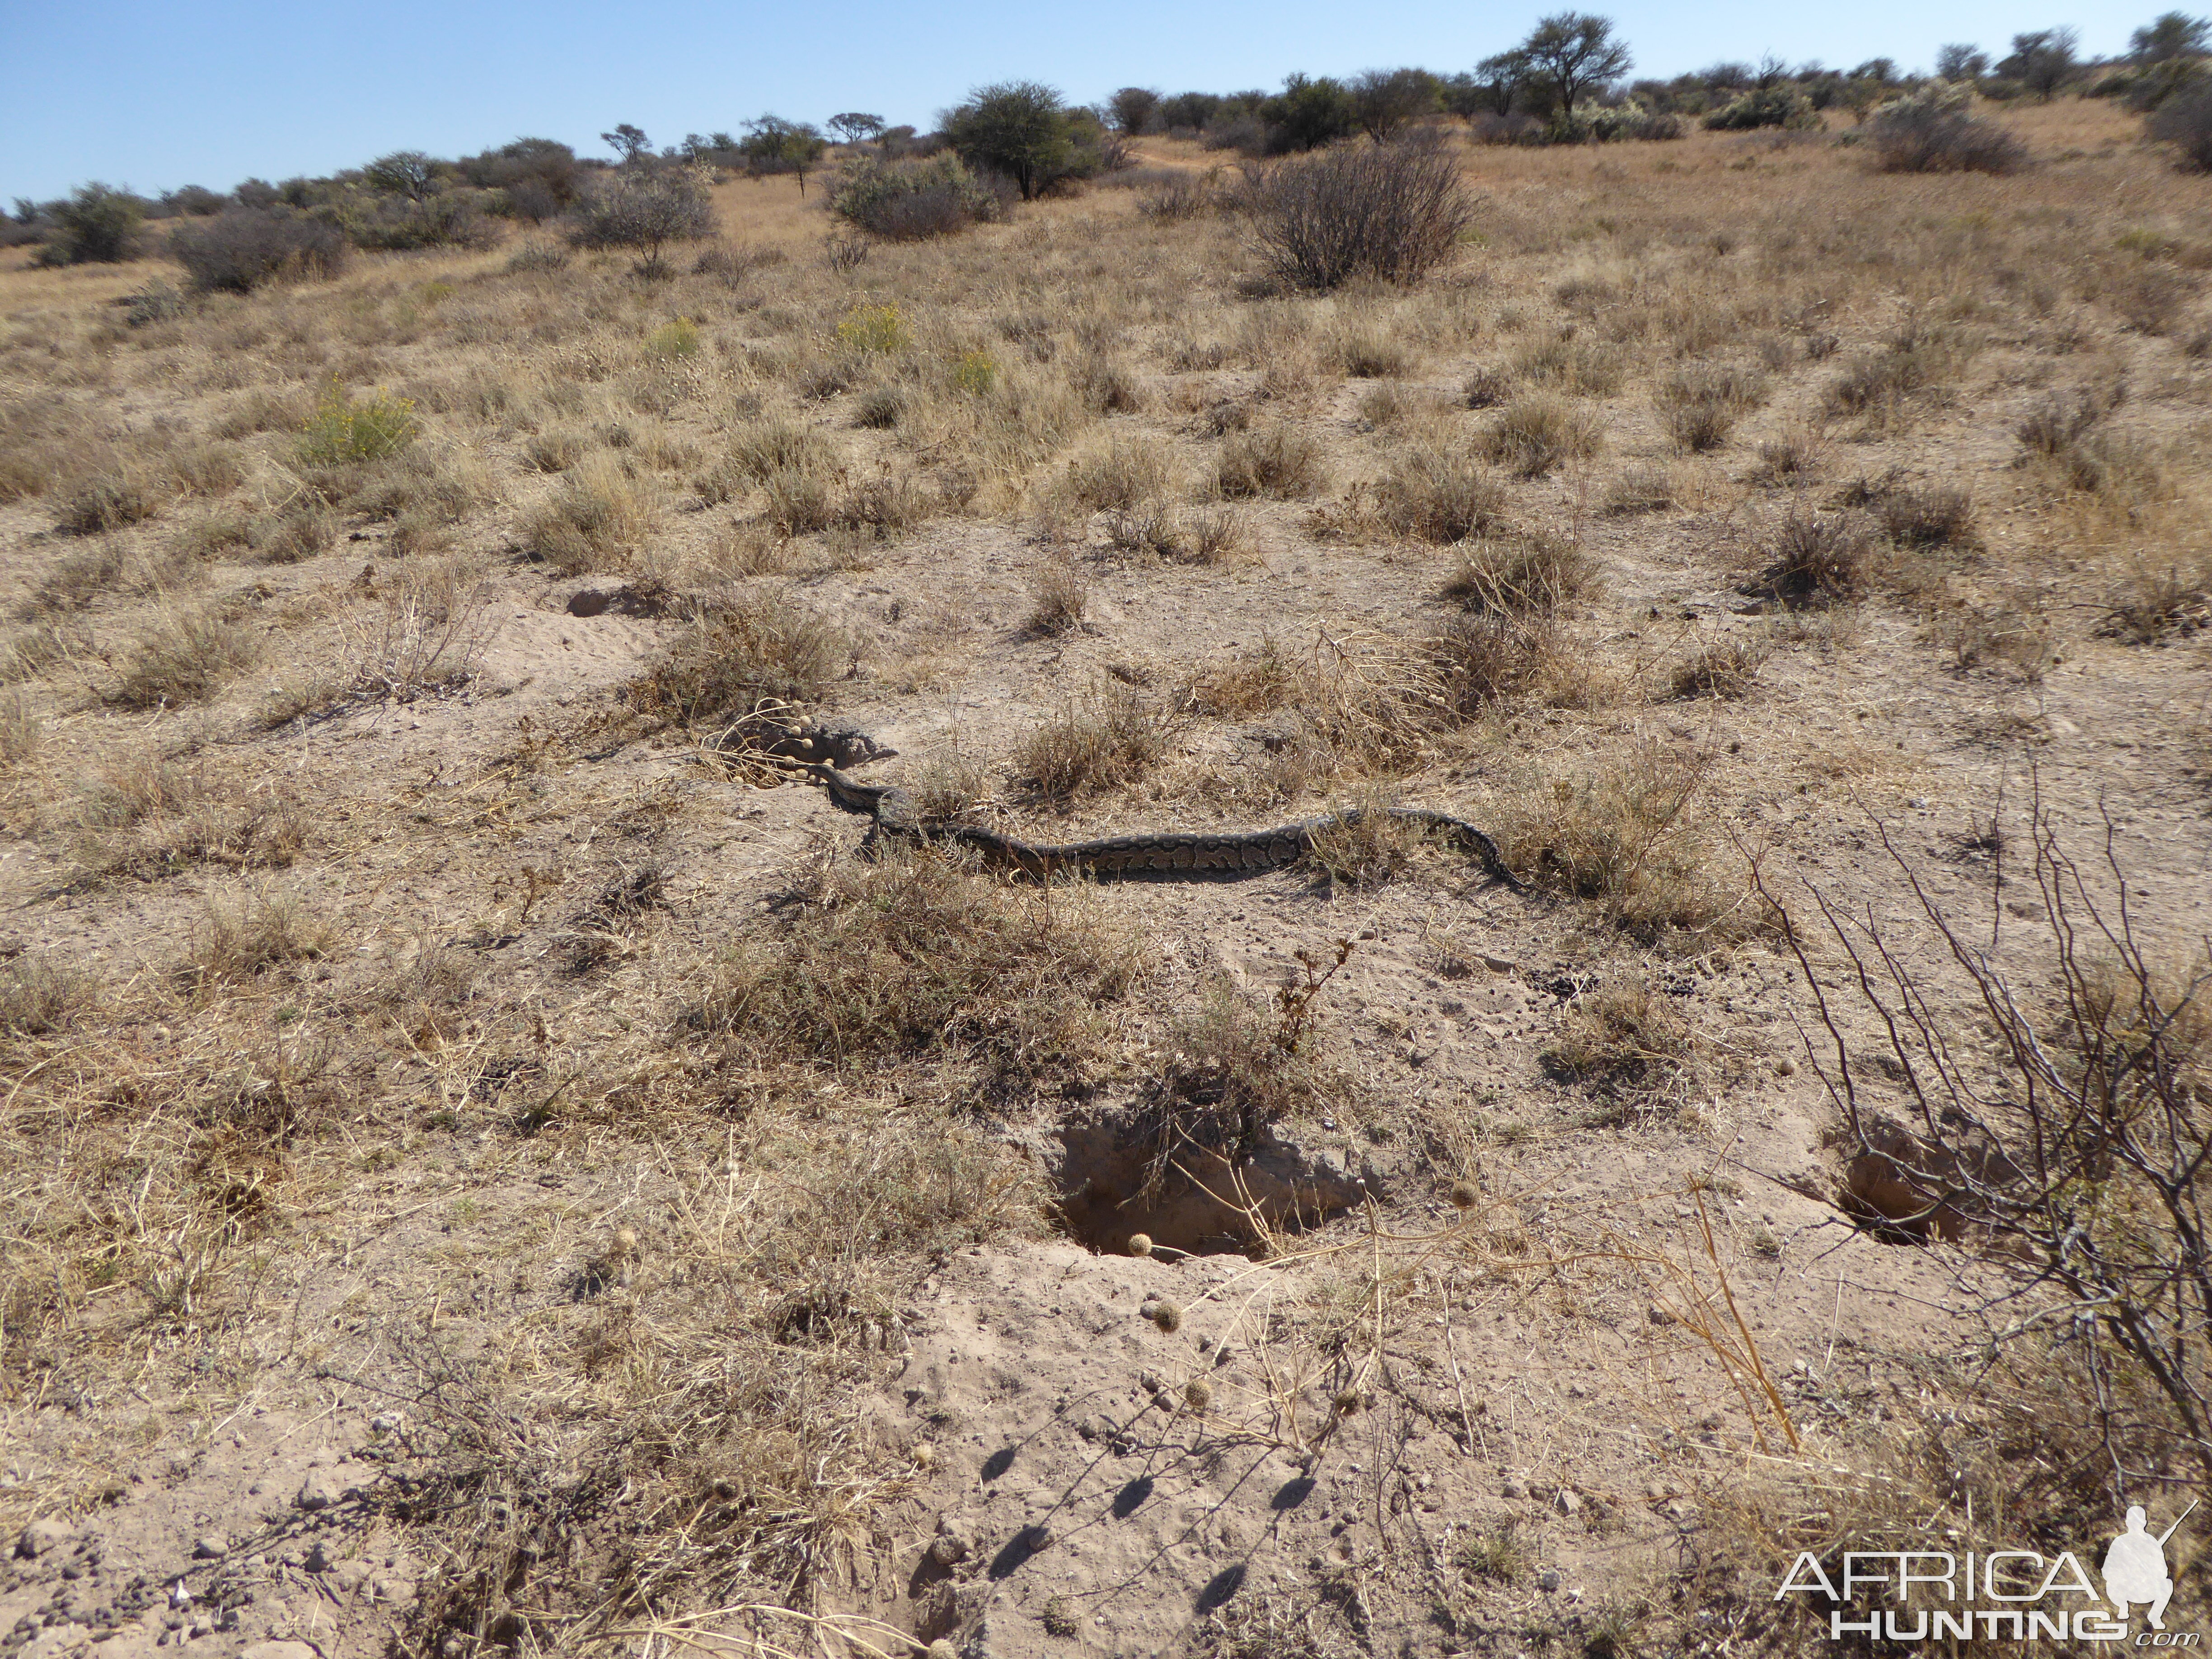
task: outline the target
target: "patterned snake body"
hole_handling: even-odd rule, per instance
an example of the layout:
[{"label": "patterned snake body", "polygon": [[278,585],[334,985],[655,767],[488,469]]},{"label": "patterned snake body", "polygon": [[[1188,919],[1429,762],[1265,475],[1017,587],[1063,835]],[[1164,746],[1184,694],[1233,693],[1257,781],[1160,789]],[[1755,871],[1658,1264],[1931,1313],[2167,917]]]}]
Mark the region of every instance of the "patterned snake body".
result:
[{"label": "patterned snake body", "polygon": [[988,862],[1037,877],[1071,872],[1097,878],[1173,878],[1249,874],[1289,866],[1309,853],[1322,833],[1355,825],[1370,814],[1437,830],[1478,859],[1492,878],[1519,892],[1527,888],[1507,867],[1492,837],[1471,823],[1443,813],[1416,808],[1352,809],[1275,828],[1240,834],[1176,832],[1129,835],[1060,844],[1030,843],[977,826],[923,823],[907,792],[895,787],[858,784],[831,765],[811,762],[799,767],[824,787],[836,805],[873,819],[872,833],[970,846]]}]

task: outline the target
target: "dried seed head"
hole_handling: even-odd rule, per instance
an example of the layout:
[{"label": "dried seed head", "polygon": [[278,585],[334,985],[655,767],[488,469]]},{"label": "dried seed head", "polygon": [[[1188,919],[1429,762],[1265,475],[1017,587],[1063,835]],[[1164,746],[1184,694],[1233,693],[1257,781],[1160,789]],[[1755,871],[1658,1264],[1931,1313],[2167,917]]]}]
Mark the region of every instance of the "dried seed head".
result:
[{"label": "dried seed head", "polygon": [[1364,1402],[1362,1396],[1357,1389],[1346,1389],[1340,1392],[1335,1396],[1333,1403],[1335,1410],[1340,1415],[1347,1417],[1355,1414],[1362,1408]]},{"label": "dried seed head", "polygon": [[1132,1235],[1127,1242],[1127,1252],[1133,1257],[1147,1257],[1153,1252],[1153,1242],[1147,1234],[1139,1232]]},{"label": "dried seed head", "polygon": [[1163,1300],[1156,1305],[1152,1316],[1158,1328],[1164,1333],[1172,1333],[1180,1328],[1183,1316],[1182,1308],[1174,1302]]},{"label": "dried seed head", "polygon": [[927,1470],[934,1467],[938,1458],[933,1445],[925,1442],[915,1444],[909,1453],[910,1460],[918,1469]]},{"label": "dried seed head", "polygon": [[1456,1208],[1463,1211],[1472,1209],[1479,1200],[1479,1192],[1472,1182],[1462,1180],[1453,1183],[1448,1193],[1449,1201]]},{"label": "dried seed head", "polygon": [[625,1227],[617,1231],[614,1237],[614,1253],[620,1257],[626,1257],[635,1254],[638,1247],[638,1237],[634,1230]]},{"label": "dried seed head", "polygon": [[1209,1383],[1203,1379],[1194,1379],[1186,1385],[1183,1398],[1188,1407],[1194,1413],[1204,1413],[1212,1403],[1212,1391]]}]

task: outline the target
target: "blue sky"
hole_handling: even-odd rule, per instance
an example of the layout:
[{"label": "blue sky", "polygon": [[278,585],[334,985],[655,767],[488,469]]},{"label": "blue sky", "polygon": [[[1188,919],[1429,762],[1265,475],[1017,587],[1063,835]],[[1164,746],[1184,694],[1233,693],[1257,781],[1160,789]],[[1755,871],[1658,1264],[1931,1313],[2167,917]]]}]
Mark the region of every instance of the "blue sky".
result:
[{"label": "blue sky", "polygon": [[[564,0],[392,0],[337,7],[307,0],[0,1],[0,60],[9,67],[0,111],[0,195],[46,198],[93,178],[153,193],[190,182],[224,190],[246,177],[324,173],[398,148],[467,154],[523,134],[556,137],[598,154],[598,133],[628,120],[661,143],[737,125],[767,110],[813,122],[854,108],[923,126],[974,84],[1013,76],[1046,80],[1080,103],[1132,83],[1176,90],[1273,87],[1291,70],[1330,73],[1410,63],[1449,73],[1514,42],[1543,7],[1406,0],[1384,10],[1338,0],[1213,4],[1130,0],[1103,7],[992,0],[947,9],[905,0],[851,0],[823,6],[666,1],[635,8]],[[1610,7],[1644,73],[1664,75],[1767,52],[1846,67],[1876,54],[1924,67],[1940,43],[1959,40],[1999,48],[2014,30],[2073,22],[2087,53],[2114,53],[2153,12],[2051,15],[1991,0],[1871,1],[1848,7],[1639,0]]]}]

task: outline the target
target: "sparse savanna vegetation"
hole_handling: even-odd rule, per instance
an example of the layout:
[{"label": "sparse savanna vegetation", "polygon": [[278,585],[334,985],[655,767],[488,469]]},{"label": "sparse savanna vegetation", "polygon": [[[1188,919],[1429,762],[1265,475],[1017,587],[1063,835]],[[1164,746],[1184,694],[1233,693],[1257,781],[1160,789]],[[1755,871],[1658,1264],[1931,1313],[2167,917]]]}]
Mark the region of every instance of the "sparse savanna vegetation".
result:
[{"label": "sparse savanna vegetation", "polygon": [[[0,238],[0,1261],[3,1646],[33,1656],[293,1640],[457,1659],[716,1646],[736,1652],[1790,1652],[1827,1640],[1827,1613],[1773,1591],[1802,1553],[2102,1549],[2135,1504],[2163,1531],[2210,1475],[2203,1227],[2212,733],[2212,325],[2203,26],[2177,13],[2101,64],[2054,27],[1910,72],[1733,64],[1646,81],[1607,19],[1562,13],[1479,66],[1305,76],[1252,95],[1123,88],[1094,110],[1024,80],[949,92],[941,135],[858,111],[661,142],[617,125],[604,162],[541,138],[451,160],[401,150],[325,179],[19,203]],[[1109,847],[1127,867],[1037,878],[1006,842]],[[2194,1545],[2168,1553],[2184,1626],[2212,1586]]]}]

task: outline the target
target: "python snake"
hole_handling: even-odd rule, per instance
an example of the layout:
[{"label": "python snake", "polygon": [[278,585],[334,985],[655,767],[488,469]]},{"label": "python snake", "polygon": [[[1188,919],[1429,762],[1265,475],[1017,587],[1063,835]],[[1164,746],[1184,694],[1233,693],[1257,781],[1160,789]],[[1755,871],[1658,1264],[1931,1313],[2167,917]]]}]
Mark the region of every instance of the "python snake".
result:
[{"label": "python snake", "polygon": [[1317,837],[1328,831],[1352,827],[1371,814],[1439,830],[1476,857],[1491,877],[1516,891],[1528,890],[1506,866],[1492,837],[1474,825],[1442,812],[1410,807],[1353,808],[1283,826],[1240,834],[1196,832],[1144,833],[1059,844],[1034,844],[976,826],[923,821],[908,793],[897,787],[861,785],[825,763],[780,762],[822,784],[837,807],[872,817],[871,842],[877,834],[966,846],[975,849],[988,863],[1015,869],[1035,878],[1068,872],[1098,878],[1173,878],[1249,874],[1291,865],[1313,850]]}]

